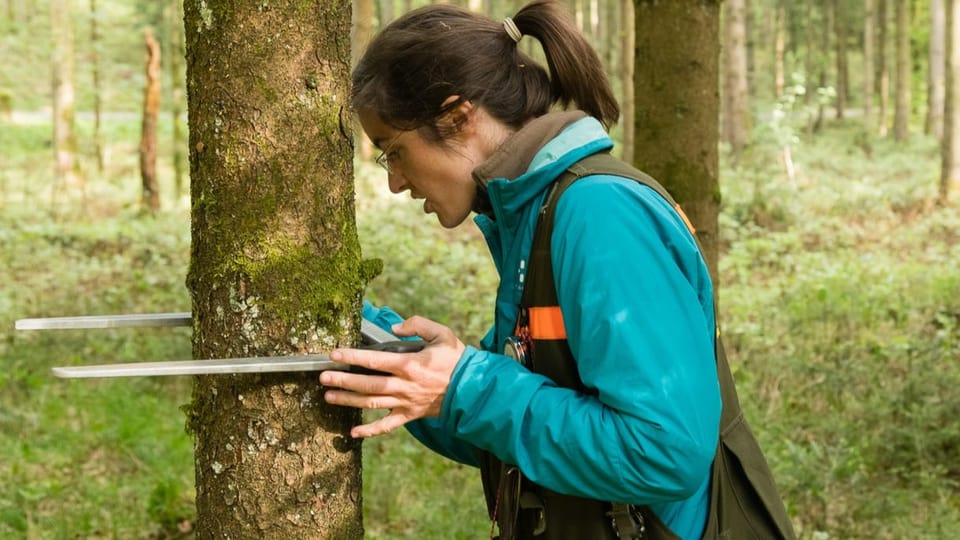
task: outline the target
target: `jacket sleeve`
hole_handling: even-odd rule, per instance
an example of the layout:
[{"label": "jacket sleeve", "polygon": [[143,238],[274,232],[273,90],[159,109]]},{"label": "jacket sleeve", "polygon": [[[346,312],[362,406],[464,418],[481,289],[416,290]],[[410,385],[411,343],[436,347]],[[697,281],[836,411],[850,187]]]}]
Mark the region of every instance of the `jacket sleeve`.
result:
[{"label": "jacket sleeve", "polygon": [[455,435],[516,465],[534,482],[561,493],[636,504],[650,504],[687,499],[703,486],[709,472],[718,438],[720,401],[713,348],[712,290],[707,272],[694,243],[681,220],[655,192],[632,181],[616,177],[598,176],[577,181],[558,202],[552,248],[555,280],[569,341],[583,383],[597,395],[588,395],[558,386],[503,356],[469,348],[455,370],[442,417]]},{"label": "jacket sleeve", "polygon": [[[469,465],[477,466],[478,460],[476,448],[451,436],[445,429],[438,418],[425,418],[407,423],[405,428],[420,442],[435,452],[455,461]],[[384,330],[391,332],[393,325],[403,322],[404,318],[387,306],[377,306],[364,299],[362,311],[362,316],[370,322]]]}]

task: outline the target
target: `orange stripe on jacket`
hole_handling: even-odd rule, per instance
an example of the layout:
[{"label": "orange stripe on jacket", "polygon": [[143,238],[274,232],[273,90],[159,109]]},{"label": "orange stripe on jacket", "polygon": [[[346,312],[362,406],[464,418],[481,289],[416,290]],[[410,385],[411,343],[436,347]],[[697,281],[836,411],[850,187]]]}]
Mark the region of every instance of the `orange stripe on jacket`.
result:
[{"label": "orange stripe on jacket", "polygon": [[559,306],[551,306],[547,307],[532,307],[528,308],[529,321],[531,337],[536,340],[559,340],[566,339],[567,336],[563,320],[562,313]]},{"label": "orange stripe on jacket", "polygon": [[675,204],[674,207],[676,211],[677,211],[687,227],[691,234],[695,234],[696,231],[692,223],[688,218],[684,211],[681,208],[679,204]]}]

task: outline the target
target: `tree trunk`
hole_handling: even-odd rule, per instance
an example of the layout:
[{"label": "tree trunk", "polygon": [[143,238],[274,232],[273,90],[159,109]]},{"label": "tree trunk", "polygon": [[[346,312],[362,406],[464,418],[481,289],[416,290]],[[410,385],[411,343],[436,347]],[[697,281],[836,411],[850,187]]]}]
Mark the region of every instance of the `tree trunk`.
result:
[{"label": "tree trunk", "polygon": [[145,32],[146,58],[144,99],[141,137],[139,149],[140,167],[142,186],[142,205],[152,212],[157,212],[160,208],[159,188],[156,169],[157,147],[157,126],[159,113],[160,95],[160,47],[149,27]]},{"label": "tree trunk", "polygon": [[170,114],[172,126],[172,155],[174,182],[174,192],[175,200],[179,201],[184,189],[185,150],[186,146],[181,119],[183,112],[184,89],[183,60],[184,55],[183,16],[182,0],[173,0],[168,3],[168,43],[170,52],[168,60],[170,79]]},{"label": "tree trunk", "polygon": [[773,20],[773,64],[774,98],[778,99],[784,94],[785,80],[785,47],[786,25],[786,8],[783,0],[778,0],[775,8],[775,12]]},{"label": "tree trunk", "polygon": [[[391,22],[395,17],[393,0],[379,0],[378,4],[379,12],[379,27],[381,29]],[[408,12],[412,7],[410,0],[405,0],[402,8],[404,13]]]},{"label": "tree trunk", "polygon": [[90,45],[91,49],[90,68],[92,73],[94,129],[93,140],[97,170],[101,175],[104,171],[104,154],[101,124],[101,93],[99,56],[100,38],[98,26],[99,15],[96,0],[90,0]]},{"label": "tree trunk", "polygon": [[623,142],[622,159],[628,163],[636,165],[635,160],[635,86],[634,82],[635,76],[635,17],[634,0],[621,0],[621,13],[622,19],[620,24],[622,36],[621,79],[623,94],[621,105],[621,123],[623,134]]},{"label": "tree trunk", "polygon": [[888,0],[877,0],[877,29],[878,33],[877,40],[877,79],[879,100],[878,123],[878,134],[885,137],[888,131],[889,101],[889,63],[887,58],[888,30]]},{"label": "tree trunk", "polygon": [[[373,35],[374,7],[374,0],[354,0],[355,11],[353,15],[352,49],[351,65],[355,66]],[[370,138],[360,135],[355,142],[359,143],[361,159],[368,161],[372,159],[373,153],[373,147]],[[471,0],[479,3],[480,0]]]},{"label": "tree trunk", "polygon": [[944,129],[942,147],[942,166],[939,195],[941,204],[947,204],[960,198],[960,0],[946,0],[946,78]]},{"label": "tree trunk", "polygon": [[698,0],[637,0],[635,17],[637,47],[635,81],[636,113],[634,121],[636,132],[635,163],[662,183],[684,209],[697,231],[715,286],[719,290],[717,271],[718,249],[718,217],[720,194],[718,181],[719,55],[719,2]]},{"label": "tree trunk", "polygon": [[[359,331],[359,311],[369,265],[362,264],[355,223],[351,132],[348,119],[351,4],[348,0],[225,2],[185,2],[188,111],[192,209],[192,250],[188,281],[194,312],[193,353],[197,359],[317,353],[356,343]],[[349,429],[360,421],[359,410],[328,405],[323,400],[316,373],[197,376],[187,424],[195,436],[197,539],[256,538],[355,540],[362,539],[360,443],[348,437]]]},{"label": "tree trunk", "polygon": [[804,67],[805,75],[804,77],[806,89],[804,96],[804,104],[809,105],[814,101],[815,93],[814,81],[817,67],[816,56],[817,48],[814,15],[814,3],[812,0],[806,3],[805,14],[805,21],[804,38],[806,43]]},{"label": "tree trunk", "polygon": [[83,188],[83,181],[79,173],[75,158],[77,143],[74,128],[75,112],[73,38],[70,4],[69,0],[51,0],[49,5],[51,21],[51,30],[54,40],[52,60],[53,104],[53,144],[55,155],[55,170],[58,184]]},{"label": "tree trunk", "polygon": [[894,126],[894,138],[898,141],[905,141],[909,135],[911,88],[910,23],[910,0],[895,0],[896,11],[895,15],[896,23],[896,72]]},{"label": "tree trunk", "polygon": [[847,35],[846,10],[843,3],[836,0],[832,0],[832,7],[834,23],[834,29],[836,41],[835,47],[836,53],[836,68],[837,72],[836,79],[837,83],[836,92],[836,118],[843,119],[845,114],[847,98],[849,93],[848,74],[847,43]]},{"label": "tree trunk", "polygon": [[925,124],[925,133],[933,135],[939,139],[943,136],[945,77],[945,32],[946,28],[944,0],[931,0],[930,9],[930,33],[929,56],[927,114]]},{"label": "tree trunk", "polygon": [[864,93],[864,113],[863,124],[867,133],[871,133],[871,127],[873,124],[873,112],[875,92],[874,86],[875,82],[874,75],[875,35],[875,0],[865,0],[864,5],[865,16],[864,19],[864,64],[863,69],[864,79],[863,83]]},{"label": "tree trunk", "polygon": [[725,0],[725,26],[723,116],[723,140],[730,145],[733,155],[738,157],[749,141],[749,94],[747,82],[747,65],[745,23],[745,0]]},{"label": "tree trunk", "polygon": [[[831,30],[833,25],[834,13],[834,4],[835,0],[823,0],[820,2],[822,9],[821,44],[821,57],[818,68],[819,72],[818,88],[826,88],[828,84],[827,73],[829,62],[831,48],[830,43]],[[812,130],[816,132],[822,129],[825,119],[825,105],[822,100],[818,104],[816,120]]]}]

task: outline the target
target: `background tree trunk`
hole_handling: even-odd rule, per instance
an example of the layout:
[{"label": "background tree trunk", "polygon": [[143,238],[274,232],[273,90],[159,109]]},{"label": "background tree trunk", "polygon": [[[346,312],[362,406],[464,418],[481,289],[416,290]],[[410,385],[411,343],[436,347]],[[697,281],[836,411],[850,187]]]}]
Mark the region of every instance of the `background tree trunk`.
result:
[{"label": "background tree trunk", "polygon": [[174,182],[174,194],[175,200],[179,200],[184,190],[184,174],[186,157],[185,153],[186,143],[182,126],[184,79],[182,61],[184,56],[183,15],[182,0],[171,0],[167,6],[168,45],[169,47],[168,62],[170,78],[170,114],[172,125],[172,155]]},{"label": "background tree trunk", "polygon": [[946,73],[946,81],[944,127],[942,147],[942,166],[939,195],[941,203],[947,204],[960,198],[960,0],[946,0],[946,58],[947,62]]},{"label": "background tree trunk", "polygon": [[837,83],[836,92],[836,118],[843,119],[845,115],[847,99],[849,94],[847,48],[847,33],[846,10],[843,2],[832,0],[832,8],[834,23],[836,60],[836,68],[837,72],[836,79]]},{"label": "background tree trunk", "polygon": [[101,95],[100,72],[100,60],[99,56],[100,38],[98,26],[99,15],[96,0],[90,0],[90,45],[91,51],[90,66],[92,77],[94,128],[93,140],[96,164],[98,173],[102,174],[104,170],[104,157],[103,140],[101,128]]},{"label": "background tree trunk", "polygon": [[[260,2],[207,2],[185,2],[192,209],[192,249],[188,281],[194,312],[193,349],[195,359],[322,352],[357,342],[361,298],[366,280],[355,223],[351,132],[348,120],[351,5],[348,0],[271,1],[266,9]],[[348,437],[349,428],[360,421],[359,410],[326,405],[315,372],[196,377],[188,425],[195,434],[197,539],[256,538],[356,540],[362,539],[360,443]]]},{"label": "background tree trunk", "polygon": [[[355,11],[353,15],[352,40],[352,67],[356,65],[373,35],[374,10],[375,12],[374,0],[354,0]],[[373,147],[371,141],[361,133],[357,138],[359,143],[361,159],[369,161],[373,154]],[[476,3],[481,0],[471,0]]]},{"label": "background tree trunk", "polygon": [[925,133],[941,138],[943,134],[945,78],[945,67],[946,21],[944,0],[930,0],[930,30],[927,113],[925,124]]},{"label": "background tree trunk", "polygon": [[635,163],[663,184],[683,208],[697,230],[716,289],[720,287],[717,274],[718,248],[718,217],[720,194],[718,181],[719,55],[719,2],[698,0],[637,0],[635,6],[636,38],[635,81],[636,115],[634,121],[636,132]]},{"label": "background tree trunk", "polygon": [[811,105],[816,95],[816,89],[814,82],[817,75],[817,60],[816,52],[818,48],[817,44],[816,27],[814,17],[814,2],[811,0],[806,3],[805,12],[805,27],[804,31],[805,49],[804,70],[805,74],[804,78],[805,84],[804,105]]},{"label": "background tree trunk", "polygon": [[875,45],[875,0],[865,0],[864,5],[864,63],[863,67],[864,111],[863,124],[867,133],[870,134],[873,123],[873,114],[875,90],[874,65]]},{"label": "background tree trunk", "polygon": [[142,186],[142,205],[153,213],[160,209],[159,189],[156,169],[157,149],[157,129],[160,101],[160,48],[151,29],[147,28],[145,34],[146,55],[144,101],[142,115],[142,129],[139,149],[140,167]]},{"label": "background tree trunk", "polygon": [[877,0],[877,16],[876,21],[877,33],[877,54],[876,58],[879,105],[878,118],[878,134],[886,137],[888,130],[889,102],[889,63],[887,58],[889,18],[888,13],[888,0]]},{"label": "background tree trunk", "polygon": [[895,0],[896,60],[895,102],[894,121],[894,138],[898,141],[905,141],[909,135],[909,130],[911,91],[910,21],[910,0]]},{"label": "background tree trunk", "polygon": [[[774,98],[778,99],[783,95],[785,84],[785,74],[786,16],[786,8],[783,0],[777,0],[773,20],[773,82]],[[725,45],[730,46],[729,40]]]},{"label": "background tree trunk", "polygon": [[634,21],[635,15],[634,0],[621,0],[621,9],[622,17],[620,25],[622,35],[621,60],[621,81],[623,92],[620,123],[623,131],[623,148],[621,157],[624,161],[635,165],[635,91],[635,34]]},{"label": "background tree trunk", "polygon": [[[835,14],[834,11],[834,4],[835,0],[822,0],[820,3],[822,9],[821,22],[822,25],[820,29],[821,35],[820,57],[818,64],[819,75],[818,80],[818,88],[826,88],[828,84],[827,73],[830,62],[830,38]],[[813,131],[819,131],[823,126],[825,119],[825,105],[821,99],[817,109],[817,116],[813,126]]]},{"label": "background tree trunk", "polygon": [[[51,0],[49,5],[50,11],[51,31],[54,41],[52,64],[53,98],[53,144],[55,155],[55,170],[58,183],[65,186],[83,187],[83,179],[79,174],[75,157],[77,145],[74,127],[75,111],[73,40],[72,18],[69,0]],[[54,198],[58,187],[54,187]]]},{"label": "background tree trunk", "polygon": [[745,0],[726,0],[725,5],[724,82],[723,105],[723,141],[728,143],[734,156],[739,156],[749,141],[750,122],[749,117],[749,93],[747,81],[747,66],[745,20]]}]

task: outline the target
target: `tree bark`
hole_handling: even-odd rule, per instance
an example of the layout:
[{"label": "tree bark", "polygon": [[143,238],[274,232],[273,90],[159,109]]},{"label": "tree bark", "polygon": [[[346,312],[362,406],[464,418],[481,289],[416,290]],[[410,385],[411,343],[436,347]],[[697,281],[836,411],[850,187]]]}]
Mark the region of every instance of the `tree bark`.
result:
[{"label": "tree bark", "polygon": [[[270,356],[322,352],[357,342],[361,298],[370,266],[362,263],[355,223],[351,131],[345,118],[349,96],[351,2],[347,0],[275,0],[268,3],[206,0],[185,3],[188,108],[192,211],[192,251],[187,283],[192,297],[194,318],[193,351],[195,358]],[[360,443],[347,435],[360,418],[359,410],[328,405],[323,400],[316,373],[197,376],[187,425],[195,435],[197,539],[252,538],[356,540],[362,539]]]},{"label": "tree bark", "polygon": [[634,121],[636,132],[635,163],[663,184],[683,208],[696,229],[716,290],[720,288],[717,273],[718,249],[718,214],[721,196],[718,182],[719,58],[719,2],[698,0],[637,0],[635,6],[636,41],[635,78],[636,113]]},{"label": "tree bark", "polygon": [[911,98],[911,79],[910,32],[910,0],[895,0],[896,58],[895,104],[894,119],[894,139],[898,141],[905,141],[909,136],[910,104]]},{"label": "tree bark", "polygon": [[946,55],[944,131],[942,145],[942,165],[939,195],[939,200],[943,205],[960,199],[960,0],[946,0]]},{"label": "tree bark", "polygon": [[140,166],[142,185],[142,205],[152,212],[157,212],[160,208],[159,188],[156,169],[157,149],[157,128],[160,100],[160,47],[149,27],[145,32],[146,55],[144,101],[142,116],[142,126],[139,150]]},{"label": "tree bark", "polygon": [[728,143],[734,156],[739,156],[749,141],[750,122],[749,117],[749,93],[747,79],[747,64],[745,22],[745,0],[726,0],[725,7],[724,89],[723,96],[723,141]]},{"label": "tree bark", "polygon": [[929,56],[927,113],[925,124],[925,133],[933,135],[939,139],[943,134],[944,110],[945,73],[946,18],[944,0],[931,0],[930,7],[930,33]]}]

